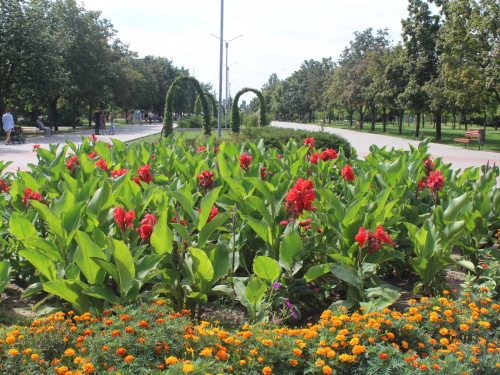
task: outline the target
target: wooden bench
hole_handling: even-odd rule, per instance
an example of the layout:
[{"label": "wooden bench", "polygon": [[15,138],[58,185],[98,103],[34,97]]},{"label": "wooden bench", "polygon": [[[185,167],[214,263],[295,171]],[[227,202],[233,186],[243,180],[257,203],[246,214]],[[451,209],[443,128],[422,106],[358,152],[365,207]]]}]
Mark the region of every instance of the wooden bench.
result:
[{"label": "wooden bench", "polygon": [[467,144],[471,144],[474,137],[477,140],[479,149],[480,151],[482,145],[484,150],[485,135],[485,131],[483,130],[468,130],[464,133],[466,138],[455,138],[454,141],[456,146],[456,143],[463,143],[466,149],[467,145]]}]

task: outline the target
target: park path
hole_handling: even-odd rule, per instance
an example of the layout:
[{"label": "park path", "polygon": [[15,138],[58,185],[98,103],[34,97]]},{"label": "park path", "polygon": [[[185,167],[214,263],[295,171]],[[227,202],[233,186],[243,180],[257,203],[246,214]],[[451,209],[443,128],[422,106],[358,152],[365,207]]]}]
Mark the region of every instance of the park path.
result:
[{"label": "park path", "polygon": [[[452,163],[454,169],[462,168],[462,170],[468,167],[479,167],[486,164],[488,160],[491,167],[493,164],[500,165],[500,153],[488,151],[481,151],[469,148],[465,149],[463,145],[455,146],[457,147],[434,143],[430,143],[430,147],[429,151],[433,158],[442,157],[445,163]],[[360,157],[366,156],[370,153],[369,147],[374,144],[379,147],[387,146],[388,149],[392,147],[399,149],[409,150],[411,145],[417,148],[420,141],[406,139],[382,135],[329,127],[324,127],[325,132],[337,134],[347,139],[356,150]],[[276,127],[316,131],[320,131],[322,126],[294,123],[273,121],[271,125]]]},{"label": "park path", "polygon": [[[81,145],[82,141],[81,136],[89,137],[94,131],[93,127],[76,132],[55,134],[51,137],[39,137],[27,138],[25,144],[19,144],[5,145],[3,141],[0,141],[0,160],[14,162],[3,172],[15,172],[16,170],[29,171],[28,163],[37,164],[37,160],[36,153],[32,151],[35,144],[40,144],[40,147],[48,149],[50,144],[65,144],[66,140],[73,142],[77,145]],[[101,135],[97,136],[98,140],[109,142],[113,138],[121,141],[126,142],[150,135],[160,133],[163,125],[161,124],[142,126],[136,125],[128,125],[115,127],[115,135]],[[109,125],[107,127],[109,132]]]}]

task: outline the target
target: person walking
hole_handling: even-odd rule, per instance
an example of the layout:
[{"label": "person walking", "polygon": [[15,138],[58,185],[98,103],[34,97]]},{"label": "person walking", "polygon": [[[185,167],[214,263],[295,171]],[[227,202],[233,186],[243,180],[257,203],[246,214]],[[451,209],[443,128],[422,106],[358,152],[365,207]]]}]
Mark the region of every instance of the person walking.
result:
[{"label": "person walking", "polygon": [[10,108],[7,108],[5,113],[2,118],[3,128],[6,133],[6,137],[5,144],[7,145],[11,144],[10,139],[10,135],[12,131],[14,128],[14,121],[13,117],[10,113]]},{"label": "person walking", "polygon": [[147,125],[148,121],[148,114],[146,111],[144,114],[144,124]]},{"label": "person walking", "polygon": [[114,135],[115,134],[114,129],[114,116],[113,112],[110,112],[109,116],[110,124],[110,133],[108,134],[112,135],[110,134]]},{"label": "person walking", "polygon": [[101,120],[100,121],[101,113],[100,107],[97,107],[96,111],[94,112],[95,130],[95,135],[99,135],[100,134],[99,132]]},{"label": "person walking", "polygon": [[152,123],[153,115],[150,111],[148,115],[149,117],[149,123],[151,126]]},{"label": "person walking", "polygon": [[158,116],[155,112],[154,117],[154,123],[155,125],[158,119]]},{"label": "person walking", "polygon": [[45,132],[45,136],[49,136],[50,138],[51,132],[51,128],[49,127],[45,127],[42,121],[41,122],[42,116],[38,116],[38,118],[36,122],[36,126],[37,126],[39,130],[41,130]]}]

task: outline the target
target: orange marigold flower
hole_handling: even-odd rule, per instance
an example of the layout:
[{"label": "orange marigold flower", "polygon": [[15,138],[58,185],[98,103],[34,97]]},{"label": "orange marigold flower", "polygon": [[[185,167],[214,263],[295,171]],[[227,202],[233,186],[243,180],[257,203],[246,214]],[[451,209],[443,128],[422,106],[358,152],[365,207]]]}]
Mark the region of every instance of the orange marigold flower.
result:
[{"label": "orange marigold flower", "polygon": [[302,354],[302,350],[298,349],[293,349],[293,354],[298,357],[300,357]]},{"label": "orange marigold flower", "polygon": [[357,345],[353,347],[352,352],[352,353],[356,355],[359,354],[364,353],[366,351],[366,347],[361,345]]},{"label": "orange marigold flower", "polygon": [[8,355],[15,356],[20,353],[19,352],[19,351],[15,349],[11,349],[8,351]]},{"label": "orange marigold flower", "polygon": [[332,368],[328,366],[325,366],[321,369],[323,369],[323,374],[327,375],[331,375],[333,372]]},{"label": "orange marigold flower", "polygon": [[440,370],[440,366],[436,364],[433,364],[431,367],[436,370]]},{"label": "orange marigold flower", "polygon": [[138,325],[141,327],[145,328],[149,326],[148,325],[147,321],[141,321],[143,320],[139,321]]},{"label": "orange marigold flower", "polygon": [[267,366],[268,367],[264,367],[262,371],[263,374],[266,375],[270,375],[272,374],[272,370],[271,368]]},{"label": "orange marigold flower", "polygon": [[380,359],[384,360],[388,359],[388,355],[385,353],[381,353],[379,356]]},{"label": "orange marigold flower", "polygon": [[179,360],[175,357],[171,356],[165,359],[165,364],[169,365],[173,365],[179,362]]},{"label": "orange marigold flower", "polygon": [[124,358],[124,362],[130,363],[128,362],[130,362],[135,358],[131,355],[129,355]]},{"label": "orange marigold flower", "polygon": [[298,365],[298,361],[296,360],[289,360],[289,363],[294,367],[296,367]]},{"label": "orange marigold flower", "polygon": [[93,372],[94,372],[94,365],[90,363],[87,363],[83,365],[82,368],[85,372],[85,373],[89,374]]},{"label": "orange marigold flower", "polygon": [[125,354],[126,353],[126,349],[122,348],[118,348],[116,351],[116,354],[120,355],[120,356]]},{"label": "orange marigold flower", "polygon": [[132,327],[126,327],[125,332],[128,333],[132,333],[134,331]]},{"label": "orange marigold flower", "polygon": [[239,364],[242,366],[246,364],[246,361],[245,360],[241,360],[240,359]]},{"label": "orange marigold flower", "polygon": [[190,373],[194,371],[194,365],[190,364],[185,364],[183,367],[183,372],[186,373]]},{"label": "orange marigold flower", "polygon": [[111,337],[121,336],[119,335],[121,335],[120,331],[116,330],[113,330],[111,333]]},{"label": "orange marigold flower", "polygon": [[64,351],[64,353],[66,357],[70,357],[74,355],[75,355],[75,351],[72,349],[68,349]]},{"label": "orange marigold flower", "polygon": [[200,352],[200,356],[211,356],[212,354],[213,349],[209,348],[205,348]]},{"label": "orange marigold flower", "polygon": [[258,353],[259,352],[255,349],[251,349],[253,350],[250,350],[250,354],[253,355],[257,355]]},{"label": "orange marigold flower", "polygon": [[105,345],[107,346],[103,346],[102,349],[102,351],[105,351],[109,349],[109,346]]},{"label": "orange marigold flower", "polygon": [[259,364],[260,363],[264,362],[264,358],[260,357],[258,359]]},{"label": "orange marigold flower", "polygon": [[38,360],[39,356],[38,354],[32,354],[31,357],[31,359],[35,361],[36,360]]},{"label": "orange marigold flower", "polygon": [[6,343],[10,344],[15,343],[16,339],[14,336],[10,336],[6,338]]},{"label": "orange marigold flower", "polygon": [[142,337],[138,339],[138,343],[144,343],[146,339],[143,337]]}]

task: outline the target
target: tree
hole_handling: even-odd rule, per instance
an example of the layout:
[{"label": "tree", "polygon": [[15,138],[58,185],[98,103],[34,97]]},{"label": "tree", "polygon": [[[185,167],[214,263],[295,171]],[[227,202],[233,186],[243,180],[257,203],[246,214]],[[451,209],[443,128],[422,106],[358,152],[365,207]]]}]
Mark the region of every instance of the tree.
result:
[{"label": "tree", "polygon": [[428,104],[428,98],[424,89],[424,84],[437,76],[438,66],[438,57],[436,51],[436,47],[440,23],[440,16],[432,14],[429,8],[429,4],[422,0],[409,0],[409,7],[408,5],[409,16],[406,20],[402,20],[403,30],[402,36],[405,47],[405,72],[408,79],[408,83],[404,92],[400,97],[400,101],[404,102],[409,109],[413,110],[416,114],[416,120],[415,137],[419,136],[420,116]]}]

